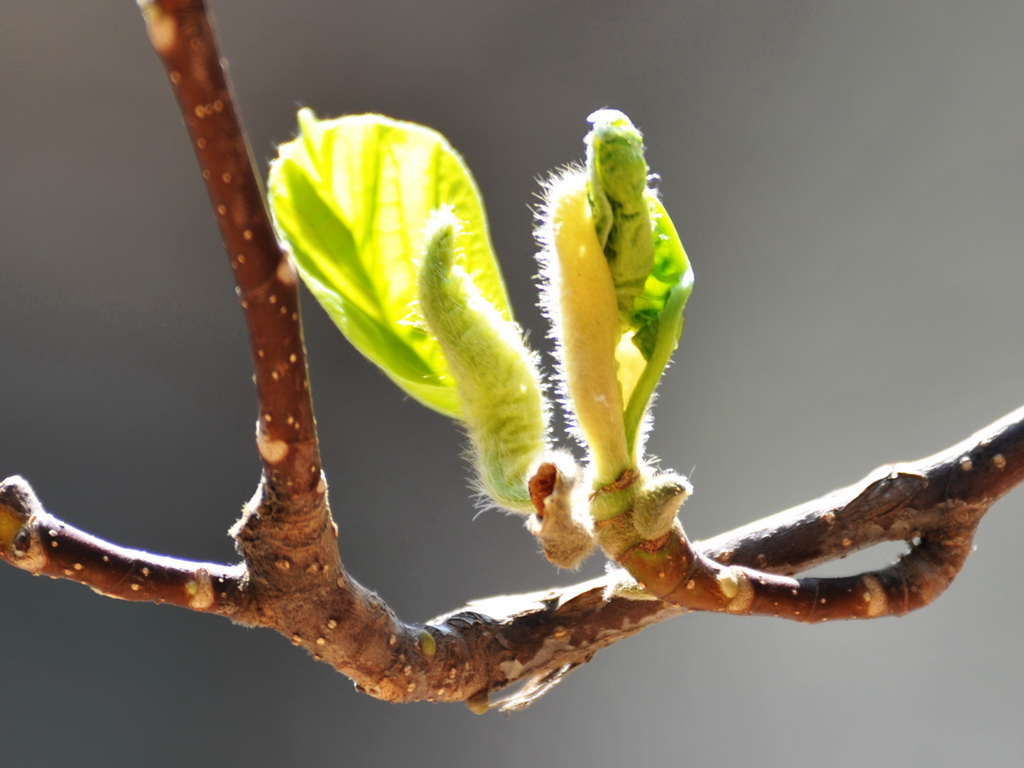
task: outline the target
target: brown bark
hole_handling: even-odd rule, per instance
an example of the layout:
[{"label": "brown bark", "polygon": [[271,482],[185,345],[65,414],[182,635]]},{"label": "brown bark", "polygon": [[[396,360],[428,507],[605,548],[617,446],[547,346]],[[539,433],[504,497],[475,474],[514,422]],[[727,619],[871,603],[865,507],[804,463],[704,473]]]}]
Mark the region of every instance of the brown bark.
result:
[{"label": "brown bark", "polygon": [[[622,571],[568,588],[493,598],[470,604],[424,625],[402,623],[377,597],[343,573],[312,566],[315,556],[303,570],[295,559],[281,560],[256,579],[246,567],[193,563],[122,549],[81,533],[45,513],[24,481],[14,478],[0,486],[0,532],[14,531],[0,539],[0,557],[30,572],[72,579],[122,599],[163,602],[226,616],[239,623],[274,628],[357,682],[364,691],[389,701],[465,701],[483,709],[489,693],[525,680],[527,687],[501,704],[508,709],[523,706],[606,646],[687,610],[661,601],[638,598]],[[921,539],[901,562],[875,575],[886,599],[883,605],[861,576],[852,577],[855,610],[833,618],[853,618],[870,606],[877,615],[899,615],[937,598],[969,550],[970,534],[991,505],[1024,479],[1024,411],[1023,407],[961,443],[920,461],[881,468],[859,483],[694,546],[714,562],[750,567],[772,574],[792,574],[884,541]],[[196,604],[188,585],[203,568],[218,585],[210,605]],[[933,570],[943,576],[937,581],[915,575]],[[811,621],[821,609],[811,604],[806,608]],[[333,556],[337,548],[327,543],[323,559]],[[139,582],[146,588],[133,591],[130,584]]]}]

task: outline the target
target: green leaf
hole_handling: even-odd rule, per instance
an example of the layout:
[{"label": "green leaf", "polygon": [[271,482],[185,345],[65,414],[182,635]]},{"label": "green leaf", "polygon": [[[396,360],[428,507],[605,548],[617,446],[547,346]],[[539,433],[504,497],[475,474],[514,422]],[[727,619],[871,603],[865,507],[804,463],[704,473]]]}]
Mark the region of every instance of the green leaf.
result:
[{"label": "green leaf", "polygon": [[632,341],[647,363],[630,393],[624,414],[628,447],[632,450],[650,399],[677,345],[684,324],[684,309],[693,287],[694,278],[693,271],[678,234],[661,201],[652,193],[648,192],[647,196],[654,225],[654,267],[645,284],[642,294],[635,300],[632,321],[635,330]]},{"label": "green leaf", "polygon": [[447,205],[463,225],[456,243],[462,264],[483,296],[511,321],[509,302],[489,238],[485,212],[477,186],[463,160],[439,133],[418,125],[373,114],[320,121],[306,108],[297,114],[301,131],[297,139],[280,146],[268,180],[269,198],[279,236],[287,242],[304,282],[345,336],[409,395],[447,416],[462,418],[453,378],[440,345],[427,331],[417,305],[417,275],[424,244],[424,227],[432,211]]}]

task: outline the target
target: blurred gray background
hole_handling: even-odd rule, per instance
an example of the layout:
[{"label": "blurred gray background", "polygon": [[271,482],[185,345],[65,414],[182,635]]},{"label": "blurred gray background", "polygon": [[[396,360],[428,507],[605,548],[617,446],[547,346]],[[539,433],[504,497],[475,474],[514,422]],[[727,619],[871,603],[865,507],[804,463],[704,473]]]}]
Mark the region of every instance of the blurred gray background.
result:
[{"label": "blurred gray background", "polygon": [[[881,463],[926,456],[1024,403],[1024,258],[1024,6],[1017,0],[970,2],[738,2],[678,0],[607,2],[221,0],[213,5],[255,151],[263,170],[304,104],[323,116],[371,110],[437,127],[464,154],[482,187],[517,313],[540,347],[546,332],[535,306],[530,209],[538,176],[581,155],[586,115],[602,105],[623,109],[644,129],[654,170],[698,276],[680,352],[661,393],[651,446],[668,467],[692,473],[696,489],[683,518],[692,537],[709,536],[855,481]],[[387,705],[371,699],[275,634],[188,612],[105,600],[80,587],[0,567],[0,763],[95,765],[630,765],[654,760],[671,765],[1014,766],[1024,763],[1024,671],[1018,578],[1024,494],[1004,500],[983,524],[964,572],[937,604],[902,619],[808,627],[774,620],[689,615],[607,649],[527,713],[478,717],[458,705]],[[252,441],[255,407],[241,318],[227,265],[171,94],[133,2],[1,1],[0,70],[0,475],[25,474],[52,512],[91,532],[124,544],[191,558],[234,560],[226,530],[255,488],[259,468]],[[409,620],[423,620],[477,597],[566,583],[601,572],[596,560],[580,574],[555,573],[517,521],[492,512],[475,518],[456,428],[408,399],[346,345],[316,305],[307,300],[304,313],[323,449],[346,565]],[[845,569],[879,567],[895,553],[870,550]]]}]

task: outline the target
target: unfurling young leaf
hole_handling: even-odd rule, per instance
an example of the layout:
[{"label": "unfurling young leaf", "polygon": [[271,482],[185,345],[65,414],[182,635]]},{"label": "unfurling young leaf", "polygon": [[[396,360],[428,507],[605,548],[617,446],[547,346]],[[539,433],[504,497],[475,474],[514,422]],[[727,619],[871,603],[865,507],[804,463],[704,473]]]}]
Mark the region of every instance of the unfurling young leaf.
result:
[{"label": "unfurling young leaf", "polygon": [[268,194],[279,236],[286,241],[306,285],[349,340],[412,397],[450,417],[461,418],[461,408],[442,348],[425,328],[416,305],[417,270],[423,251],[423,229],[432,211],[446,205],[463,224],[456,244],[480,294],[507,320],[512,318],[502,278],[490,245],[486,217],[478,189],[462,159],[439,133],[421,126],[376,115],[362,115],[319,121],[308,108],[299,111],[300,136],[281,147],[269,173]]},{"label": "unfurling young leaf", "polygon": [[588,119],[594,126],[585,139],[587,147],[587,191],[597,234],[605,253],[615,288],[622,330],[631,327],[635,300],[642,292],[654,265],[654,243],[651,234],[651,218],[645,193],[647,186],[647,169],[641,132],[618,110],[604,109],[591,114]]},{"label": "unfurling young leaf", "polygon": [[652,271],[646,280],[643,293],[635,299],[632,324],[635,329],[630,339],[631,346],[638,350],[646,362],[632,386],[627,389],[628,395],[625,416],[628,444],[639,451],[638,434],[650,403],[651,397],[678,343],[684,323],[684,309],[693,287],[694,274],[676,230],[661,202],[652,192],[646,194],[653,216],[655,258]]}]

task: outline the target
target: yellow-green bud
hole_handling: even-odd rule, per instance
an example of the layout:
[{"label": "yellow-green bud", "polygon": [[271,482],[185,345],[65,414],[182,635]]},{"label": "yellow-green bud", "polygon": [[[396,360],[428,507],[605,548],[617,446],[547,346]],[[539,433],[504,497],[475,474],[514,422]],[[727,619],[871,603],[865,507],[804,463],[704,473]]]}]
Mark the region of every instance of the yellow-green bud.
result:
[{"label": "yellow-green bud", "polygon": [[692,492],[692,486],[684,476],[666,475],[653,478],[635,500],[633,510],[633,520],[634,528],[641,537],[648,540],[658,539],[671,529],[676,519],[679,508]]},{"label": "yellow-green bud", "polygon": [[586,176],[570,172],[552,181],[548,191],[540,238],[545,241],[545,303],[559,348],[566,403],[575,418],[575,427],[588,447],[594,468],[594,487],[612,484],[634,463],[627,446],[623,414],[623,404],[615,354],[620,338],[616,294],[607,261],[598,239],[586,189]]},{"label": "yellow-green bud", "polygon": [[434,213],[427,227],[425,253],[419,276],[419,306],[431,333],[439,340],[455,382],[481,483],[485,492],[501,507],[528,514],[533,509],[526,483],[546,446],[548,409],[542,393],[535,357],[525,346],[518,326],[506,319],[475,287],[471,278],[457,262],[454,244],[458,221],[448,208]]}]

